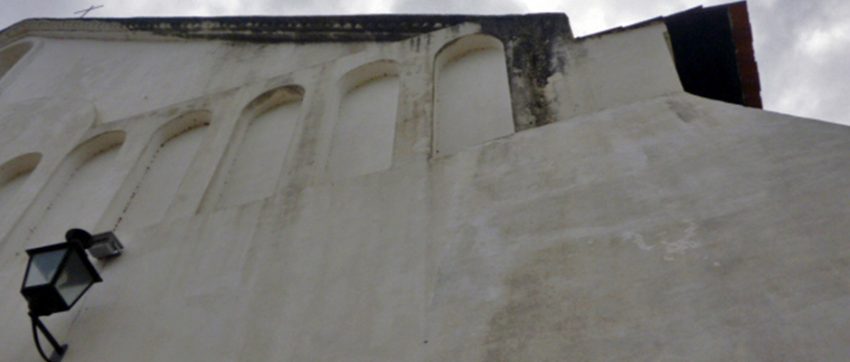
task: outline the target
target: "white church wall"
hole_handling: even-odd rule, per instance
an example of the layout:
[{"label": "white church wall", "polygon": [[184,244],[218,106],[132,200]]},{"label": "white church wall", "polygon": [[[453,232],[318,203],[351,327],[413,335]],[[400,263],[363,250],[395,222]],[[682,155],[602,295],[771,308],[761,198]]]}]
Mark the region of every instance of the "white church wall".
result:
[{"label": "white church wall", "polygon": [[[248,82],[246,89],[268,81],[253,80],[282,69],[298,68],[294,64],[316,64],[310,68],[297,70],[315,75],[308,81],[332,91],[318,93],[318,101],[303,112],[309,118],[304,122],[312,122],[311,129],[302,139],[298,139],[293,147],[308,146],[299,150],[298,160],[293,166],[305,161],[314,166],[292,172],[296,179],[305,177],[318,182],[358,175],[385,169],[391,165],[395,153],[401,155],[403,160],[425,160],[439,147],[441,137],[455,137],[471,131],[472,137],[482,138],[471,141],[462,139],[463,149],[513,132],[507,121],[510,116],[510,102],[499,102],[497,107],[489,110],[501,109],[502,121],[484,125],[484,130],[502,129],[489,136],[469,123],[459,132],[452,128],[453,123],[440,121],[443,117],[436,114],[440,110],[441,99],[467,99],[463,97],[448,98],[439,94],[456,92],[457,87],[439,87],[440,74],[450,82],[486,68],[481,61],[483,57],[493,69],[504,67],[504,54],[501,43],[494,39],[477,33],[481,30],[475,24],[466,24],[422,35],[414,40],[368,45],[313,44],[294,47],[286,44],[254,48],[250,45],[192,41],[184,42],[147,42],[143,41],[120,43],[86,40],[29,39],[40,45],[31,51],[28,61],[16,70],[45,73],[42,77],[28,73],[27,77],[9,84],[9,94],[0,97],[0,103],[11,102],[12,108],[29,101],[15,101],[43,93],[50,93],[66,84],[83,85],[74,88],[76,94],[88,94],[96,100],[90,112],[97,114],[101,125],[105,122],[113,123],[120,116],[109,109],[114,109],[126,114],[150,109],[158,104],[207,104],[219,110],[214,117],[223,117],[220,123],[230,123],[231,111],[224,109],[239,103],[233,89],[180,102],[196,93],[209,93],[209,88]],[[199,158],[204,160],[188,176],[191,180],[177,191],[180,195],[173,202],[176,209],[172,216],[191,216],[198,208],[208,181],[213,178],[213,189],[221,192],[221,185],[214,184],[224,178],[212,174],[227,173],[227,154],[219,162],[218,158],[238,139],[239,127],[215,132],[215,140]],[[368,66],[349,74],[347,70],[382,58],[403,60],[406,64],[402,75],[396,66],[386,74],[398,74],[397,92],[398,102],[386,101],[387,107],[380,107],[390,112],[377,112],[378,107],[352,107],[354,97],[334,97],[327,94],[337,92],[345,94],[347,89],[370,72]],[[566,91],[577,85],[600,88],[597,83],[616,88],[616,83],[608,83],[602,75],[607,74],[601,61],[591,76],[572,73],[574,78],[552,79],[552,88],[568,96],[557,98],[572,101],[573,95]],[[235,71],[222,73],[205,68],[206,60],[200,61],[194,69],[210,77],[203,87],[194,79],[201,76],[192,72],[174,71],[188,58],[204,59],[196,56],[211,52],[229,54],[222,62]],[[355,109],[353,113],[369,111],[383,114],[398,113],[393,123],[389,116],[382,121],[391,127],[353,127],[354,123],[340,121],[340,110],[346,107]],[[364,144],[352,141],[346,147],[343,134],[354,134],[360,132],[373,138],[368,152],[376,157],[356,157],[359,161],[375,165],[359,165],[344,160],[355,152],[344,151],[348,146]],[[278,184],[277,169],[263,169],[265,176],[256,180],[264,185],[251,190],[261,190],[255,196],[237,197],[222,204],[238,203],[266,195],[271,184]],[[507,97],[508,87],[504,72],[497,70],[488,76],[478,77],[478,81],[497,81],[505,87],[492,87],[500,96],[490,100]],[[119,70],[109,78],[121,77],[121,84],[135,85],[117,87],[101,73],[91,73],[108,65]],[[468,71],[457,71],[460,77],[447,77],[443,68],[448,64],[449,74],[456,63],[467,63]],[[42,143],[43,134],[35,140],[20,136],[6,148],[20,148],[19,144]],[[295,59],[288,58],[284,65],[266,63],[278,58],[271,56],[295,51]],[[47,66],[55,59],[69,60],[71,64],[85,64],[69,69]],[[335,73],[328,72],[323,76],[317,75],[328,69],[343,69],[346,80],[337,82]],[[123,208],[116,206],[107,219],[123,217]],[[643,38],[657,42],[662,38],[663,32],[656,32]],[[592,52],[615,53],[622,43],[603,51],[590,47]],[[135,113],[127,127],[140,128],[132,125],[144,119]],[[127,183],[135,183],[139,176],[133,173],[125,174]],[[139,54],[134,60],[125,60],[128,48]],[[47,87],[49,77],[60,79],[58,87]],[[155,69],[171,75],[165,82],[159,75],[153,76]],[[592,97],[582,106],[593,108],[599,102]],[[629,102],[630,97],[605,101],[606,103]],[[152,87],[163,84],[174,84],[151,93]],[[153,111],[159,113],[176,111],[170,106]],[[150,155],[134,152],[126,157],[140,157],[144,159]],[[349,52],[353,50],[359,51],[334,60],[336,54]],[[133,72],[142,73],[149,78],[133,79]],[[134,159],[124,159],[122,163],[146,164]],[[117,222],[107,220],[100,227],[109,228]],[[46,97],[56,104],[65,97]],[[414,90],[399,84],[401,79],[405,79]],[[376,123],[381,117],[363,117]],[[579,63],[577,67],[589,67],[592,63]],[[398,124],[403,127],[399,135],[394,128]],[[253,67],[258,69],[247,73],[242,71]],[[129,93],[118,96],[115,90]],[[138,143],[145,141],[132,140],[135,148]],[[671,69],[657,67],[658,72]],[[167,57],[158,56],[163,52],[169,53]],[[129,75],[124,67],[133,68]],[[142,101],[129,103],[141,96]],[[402,109],[390,109],[404,104]],[[328,130],[310,134],[323,128]],[[394,139],[395,144],[390,144],[389,138]],[[433,105],[426,106],[430,98]],[[482,54],[481,49],[491,49]],[[245,54],[258,55],[249,58]],[[459,88],[469,85],[463,82]],[[635,89],[629,89],[634,93],[640,93]],[[469,114],[485,114],[477,111]],[[156,101],[149,97],[160,97]],[[563,112],[568,116],[575,113]],[[159,205],[166,210],[170,207]],[[345,109],[342,113],[352,113]],[[115,204],[125,205],[124,201]],[[45,129],[43,125],[35,128]]]},{"label": "white church wall", "polygon": [[460,38],[440,50],[435,61],[434,87],[435,91],[434,100],[435,155],[450,154],[467,147],[514,133],[514,126],[510,94],[504,50],[500,41],[490,36],[475,34]]},{"label": "white church wall", "polygon": [[569,67],[565,74],[557,74],[552,81],[551,87],[558,97],[559,103],[558,120],[564,120],[574,116],[640,100],[683,91],[675,66],[672,52],[667,41],[666,27],[662,21],[645,27],[584,38],[564,45],[564,52],[568,58]]},{"label": "white church wall", "polygon": [[[15,231],[37,229],[28,241],[15,234],[0,240],[0,288],[16,291],[26,259],[21,250],[57,240],[68,226],[114,230],[129,249],[121,258],[101,266],[105,282],[94,287],[74,311],[48,321],[59,339],[72,344],[66,361],[121,361],[282,360],[557,360],[566,348],[579,360],[662,358],[684,351],[711,359],[759,359],[766,347],[792,356],[846,356],[846,327],[817,340],[789,338],[811,332],[802,327],[845,312],[845,291],[835,273],[849,258],[841,247],[850,231],[842,218],[846,213],[848,129],[710,101],[682,94],[660,25],[580,40],[563,45],[566,69],[549,80],[560,122],[515,133],[503,46],[474,24],[461,24],[399,42],[364,44],[243,44],[213,41],[140,42],[48,39],[30,51],[0,95],[0,160],[40,151],[44,159],[14,169],[36,167],[13,198],[22,201],[10,214],[27,213]],[[25,361],[35,358],[22,297],[0,292],[0,360]],[[703,346],[742,346],[730,329],[747,334],[755,346],[719,356]],[[94,105],[61,96],[74,91]],[[31,97],[47,97],[49,108]],[[109,137],[87,138],[109,130]]]},{"label": "white church wall", "polygon": [[[705,343],[739,344],[722,324],[740,316],[741,308],[758,316],[735,324],[744,331],[782,328],[784,315],[804,324],[844,310],[843,303],[829,303],[801,315],[792,312],[842,290],[810,255],[821,255],[838,264],[845,255],[838,250],[848,230],[844,223],[818,233],[822,238],[808,240],[812,230],[841,215],[846,200],[822,185],[847,185],[839,172],[846,163],[846,128],[728,105],[681,94],[632,104],[523,132],[433,160],[428,168],[414,162],[388,171],[290,189],[290,198],[249,203],[127,233],[124,241],[134,249],[109,267],[108,281],[93,289],[68,335],[77,348],[68,360],[103,360],[117,351],[131,351],[126,361],[214,359],[218,357],[252,360],[302,359],[393,360],[475,360],[538,360],[562,356],[564,345],[593,361],[607,356],[666,355],[657,342],[698,352]],[[843,346],[843,335],[832,334],[816,343],[801,342],[781,351],[823,357],[831,356],[821,345]],[[596,316],[612,314],[625,321],[641,320],[647,323],[594,323]],[[768,344],[782,335],[754,332],[755,343]],[[765,282],[780,301],[764,309]],[[694,322],[692,303],[681,303],[682,298],[708,309]],[[764,157],[764,147],[776,153],[776,162],[752,162]],[[818,286],[803,293],[795,293],[795,286],[809,281]],[[720,303],[717,294],[741,296],[734,304]],[[761,355],[758,349],[734,350],[749,358]],[[527,338],[531,344],[507,349],[517,338]],[[147,352],[137,341],[148,341],[159,348]],[[746,285],[744,294],[728,291],[730,285]],[[808,176],[789,170],[790,164],[806,168]],[[801,182],[789,184],[776,177],[781,174]],[[669,295],[669,299],[647,301],[648,296]],[[820,208],[788,206],[818,203]],[[563,320],[575,321],[565,332]],[[611,335],[612,341],[594,338],[599,335]],[[782,273],[790,265],[796,273]]]},{"label": "white church wall", "polygon": [[[75,39],[37,39],[43,43],[33,52],[38,54],[16,70],[16,81],[7,85],[0,95],[0,105],[13,103],[36,97],[52,97],[85,94],[97,105],[101,122],[109,122],[245,84],[330,61],[364,46],[355,44],[321,43],[298,45],[289,43],[275,44],[245,44],[215,41],[147,41],[121,42]],[[55,65],[56,60],[62,60],[62,67]]]}]

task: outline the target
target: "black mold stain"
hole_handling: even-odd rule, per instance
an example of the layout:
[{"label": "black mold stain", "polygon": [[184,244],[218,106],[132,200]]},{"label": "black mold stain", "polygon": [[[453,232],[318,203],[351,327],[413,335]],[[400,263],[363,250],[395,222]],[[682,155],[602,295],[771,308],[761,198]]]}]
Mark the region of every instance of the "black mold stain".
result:
[{"label": "black mold stain", "polygon": [[[499,38],[504,43],[512,86],[511,92],[515,107],[516,129],[520,130],[555,122],[555,111],[544,93],[550,77],[558,71],[564,71],[567,59],[557,51],[558,45],[573,38],[566,15],[562,14],[542,14],[512,17],[510,22],[487,19],[480,21],[482,32]],[[527,109],[516,109],[518,105],[527,105]]]}]

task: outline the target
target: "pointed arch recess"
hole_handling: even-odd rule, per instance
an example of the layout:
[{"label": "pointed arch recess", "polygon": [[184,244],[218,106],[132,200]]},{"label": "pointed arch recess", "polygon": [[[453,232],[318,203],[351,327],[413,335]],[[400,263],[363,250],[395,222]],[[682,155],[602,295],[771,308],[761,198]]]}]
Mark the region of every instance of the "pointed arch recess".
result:
[{"label": "pointed arch recess", "polygon": [[142,167],[142,172],[133,172],[138,175],[135,189],[129,197],[115,225],[115,230],[129,230],[154,224],[160,222],[177,194],[182,180],[187,173],[201,143],[206,129],[210,122],[211,114],[207,111],[192,111],[184,114],[168,122],[156,132],[149,143],[149,152],[145,152],[145,156],[135,167]]},{"label": "pointed arch recess", "polygon": [[400,86],[397,63],[387,60],[381,60],[361,66],[347,73],[339,80],[340,100],[332,139],[328,165],[328,171],[332,179],[340,179],[385,170],[391,168],[394,142]]},{"label": "pointed arch recess", "polygon": [[514,133],[514,126],[508,77],[503,44],[496,38],[482,34],[475,34],[466,36],[446,45],[437,53],[434,70],[434,155],[452,154],[465,148]]},{"label": "pointed arch recess", "polygon": [[221,191],[218,201],[218,207],[233,206],[266,198],[273,194],[300,119],[304,89],[296,85],[288,85],[265,92],[248,104],[243,111],[225,158],[227,162],[225,168],[221,174],[223,178]]}]

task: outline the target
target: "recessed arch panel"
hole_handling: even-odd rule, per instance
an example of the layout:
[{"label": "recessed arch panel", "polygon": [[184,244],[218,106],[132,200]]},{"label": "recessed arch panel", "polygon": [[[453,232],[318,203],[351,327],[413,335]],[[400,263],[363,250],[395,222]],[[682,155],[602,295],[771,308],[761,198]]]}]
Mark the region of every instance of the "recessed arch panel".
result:
[{"label": "recessed arch panel", "polygon": [[476,34],[463,37],[441,49],[436,58],[434,80],[435,86],[434,105],[435,151],[437,155],[454,153],[467,147],[472,146],[513,133],[514,127],[510,93],[504,49],[501,42],[492,36]]},{"label": "recessed arch panel", "polygon": [[234,147],[232,155],[228,155],[229,164],[222,174],[224,178],[221,195],[219,199],[219,207],[232,206],[272,196],[297,127],[304,90],[299,86],[292,85],[279,88],[263,93],[246,107],[237,126],[235,140],[230,144]]},{"label": "recessed arch panel", "polygon": [[341,95],[332,141],[328,164],[329,175],[334,179],[338,179],[366,174],[391,168],[399,92],[398,66],[392,61],[378,61],[357,68],[349,72],[341,79],[339,84]]},{"label": "recessed arch panel", "polygon": [[93,229],[110,203],[112,195],[104,190],[112,189],[109,185],[120,181],[109,178],[116,157],[126,137],[124,131],[110,131],[91,138],[72,151],[49,182],[51,186],[47,190],[55,190],[49,204],[42,214],[30,238],[43,243],[61,242],[67,229],[74,228]]},{"label": "recessed arch panel", "polygon": [[205,111],[198,111],[185,114],[171,121],[157,131],[148,147],[153,147],[148,157],[136,166],[144,168],[134,191],[117,222],[116,230],[129,230],[158,223],[163,219],[168,208],[176,196],[182,180],[188,171],[202,140],[210,119],[210,113]]},{"label": "recessed arch panel", "polygon": [[26,41],[13,44],[0,50],[0,81],[8,71],[12,69],[17,62],[31,49],[33,45],[31,42]]},{"label": "recessed arch panel", "polygon": [[40,162],[42,155],[39,153],[29,153],[14,158],[0,165],[0,222],[10,215],[10,211],[15,205],[16,196],[20,188]]}]

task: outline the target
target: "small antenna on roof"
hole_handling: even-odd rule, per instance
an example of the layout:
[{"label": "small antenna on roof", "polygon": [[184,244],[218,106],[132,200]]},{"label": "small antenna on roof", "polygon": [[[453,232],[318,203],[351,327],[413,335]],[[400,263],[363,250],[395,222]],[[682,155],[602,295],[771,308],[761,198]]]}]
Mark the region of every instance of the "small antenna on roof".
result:
[{"label": "small antenna on roof", "polygon": [[91,5],[90,7],[74,12],[74,14],[81,14],[80,17],[80,18],[84,18],[88,13],[96,9],[102,8],[104,6],[102,5]]}]

